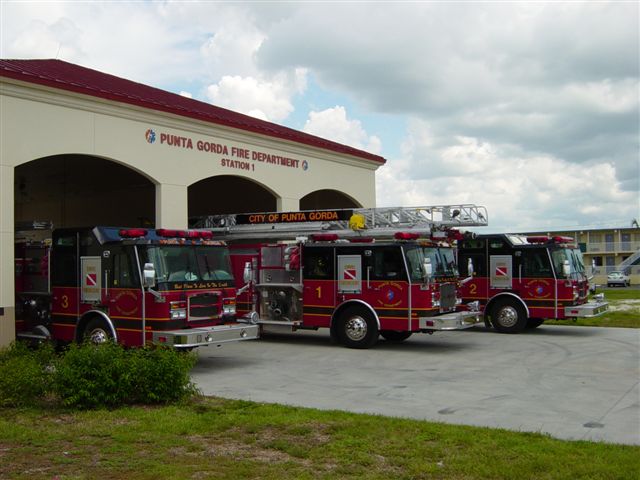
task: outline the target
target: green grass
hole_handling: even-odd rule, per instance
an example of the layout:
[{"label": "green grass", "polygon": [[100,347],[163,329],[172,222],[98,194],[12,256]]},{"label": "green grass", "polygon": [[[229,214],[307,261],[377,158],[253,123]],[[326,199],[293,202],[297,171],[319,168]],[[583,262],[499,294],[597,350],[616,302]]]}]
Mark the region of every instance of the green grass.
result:
[{"label": "green grass", "polygon": [[190,479],[194,478],[237,479],[241,478],[280,479],[285,478],[308,479],[340,478],[389,479],[619,479],[640,478],[640,447],[577,441],[562,441],[543,435],[426,422],[211,398],[201,398],[179,406],[149,407],[130,407],[113,410],[84,411],[25,409],[0,409],[0,478],[23,479]]},{"label": "green grass", "polygon": [[600,316],[591,318],[583,318],[575,320],[550,320],[545,322],[545,325],[566,325],[589,326],[615,327],[634,328],[640,328],[640,289],[634,289],[624,288],[616,289],[610,288],[608,289],[599,289],[597,293],[604,293],[606,301],[609,303],[609,311]]}]

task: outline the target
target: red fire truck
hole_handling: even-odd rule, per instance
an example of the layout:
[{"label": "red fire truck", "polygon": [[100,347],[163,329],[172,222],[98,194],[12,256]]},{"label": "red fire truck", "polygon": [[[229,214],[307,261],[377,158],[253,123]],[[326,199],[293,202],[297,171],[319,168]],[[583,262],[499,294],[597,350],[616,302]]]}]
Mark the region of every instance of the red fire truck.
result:
[{"label": "red fire truck", "polygon": [[212,232],[135,228],[98,227],[91,228],[66,228],[53,230],[51,236],[22,231],[16,238],[16,337],[35,341],[50,340],[63,343],[88,339],[96,344],[114,340],[126,346],[140,346],[150,342],[182,349],[257,338],[259,331],[258,326],[236,320],[236,295],[228,249],[223,242],[212,240]]},{"label": "red fire truck", "polygon": [[603,314],[609,308],[603,294],[596,295],[592,301],[588,301],[589,287],[581,252],[570,237],[528,236],[505,234],[485,234],[472,239],[464,239],[459,243],[458,256],[462,274],[467,274],[473,278],[462,286],[463,303],[479,302],[488,328],[491,324],[500,333],[516,333],[528,328],[536,328],[548,319],[561,319],[581,317],[591,317]]},{"label": "red fire truck", "polygon": [[459,278],[451,242],[463,235],[456,227],[487,224],[486,209],[473,205],[282,212],[207,217],[205,225],[230,243],[231,257],[238,276],[254,279],[242,287],[238,302],[239,311],[252,313],[263,327],[280,326],[291,330],[328,328],[334,341],[352,348],[367,348],[373,346],[380,335],[390,341],[403,341],[413,333],[466,329],[480,321],[478,311],[455,312],[461,300],[458,294]]}]

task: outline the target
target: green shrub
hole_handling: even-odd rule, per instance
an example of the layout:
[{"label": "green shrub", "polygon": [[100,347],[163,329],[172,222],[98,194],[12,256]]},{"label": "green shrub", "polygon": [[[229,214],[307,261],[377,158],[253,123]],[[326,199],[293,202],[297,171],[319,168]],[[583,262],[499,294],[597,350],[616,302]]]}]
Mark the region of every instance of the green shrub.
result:
[{"label": "green shrub", "polygon": [[54,388],[64,405],[81,408],[93,408],[101,406],[115,407],[126,402],[129,389],[125,357],[125,351],[116,344],[110,343],[98,346],[87,344],[80,345],[72,344],[57,364],[54,379]]},{"label": "green shrub", "polygon": [[195,357],[190,354],[181,354],[167,348],[148,347],[141,349],[125,349],[118,345],[109,343],[97,346],[92,344],[72,345],[56,365],[54,389],[64,405],[79,408],[116,407],[127,404],[143,403],[147,404],[172,402],[195,394],[196,390],[190,380],[189,373],[195,362]]},{"label": "green shrub", "polygon": [[175,402],[191,396],[197,393],[196,387],[191,381],[189,373],[195,365],[197,358],[193,353],[183,353],[163,347],[148,347],[143,349],[138,349],[132,352],[130,360],[130,366],[132,382],[132,397],[136,403],[149,404]]},{"label": "green shrub", "polygon": [[45,344],[36,349],[31,349],[21,343],[14,343],[8,348],[0,350],[0,407],[13,407],[32,406],[42,402],[52,389],[52,376],[55,353],[51,345]]}]

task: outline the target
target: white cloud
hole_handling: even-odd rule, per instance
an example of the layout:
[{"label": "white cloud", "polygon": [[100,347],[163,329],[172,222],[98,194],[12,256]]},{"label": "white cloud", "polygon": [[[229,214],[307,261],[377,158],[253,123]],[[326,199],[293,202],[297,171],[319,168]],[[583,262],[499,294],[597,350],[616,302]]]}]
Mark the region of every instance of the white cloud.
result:
[{"label": "white cloud", "polygon": [[633,113],[638,107],[638,93],[640,85],[637,79],[633,79],[628,78],[622,80],[614,81],[607,79],[595,82],[587,82],[580,84],[571,84],[566,86],[563,93],[570,99],[579,104],[583,104],[586,110],[608,113],[624,113],[628,112]]},{"label": "white cloud", "polygon": [[[455,146],[457,137],[477,138],[489,144],[510,144],[531,155],[545,155],[578,164],[590,165],[603,162],[613,162],[618,180],[626,190],[639,192],[640,184],[637,164],[640,92],[638,79],[640,56],[640,32],[638,4],[633,2],[576,2],[528,3],[524,2],[464,3],[421,2],[417,3],[339,4],[330,9],[315,5],[297,9],[267,36],[258,53],[262,64],[275,68],[285,68],[289,65],[305,65],[325,88],[336,90],[377,112],[406,115],[424,119],[439,140]],[[332,36],[322,35],[327,24],[332,24]]]},{"label": "white cloud", "polygon": [[211,36],[207,39],[200,48],[201,54],[209,69],[214,72],[232,72],[236,75],[243,76],[254,76],[258,74],[258,69],[256,68],[254,55],[264,39],[264,34],[250,24],[242,22],[235,22],[223,25]]},{"label": "white cloud", "polygon": [[373,153],[379,154],[382,147],[380,139],[373,135],[368,135],[359,120],[352,120],[347,117],[346,109],[341,105],[318,112],[313,111],[309,113],[309,117],[305,124],[303,131],[321,137]]},{"label": "white cloud", "polygon": [[[457,144],[440,148],[432,148],[432,140],[428,140],[428,127],[420,122],[413,122],[411,135],[404,143],[403,158],[390,160],[377,174],[378,203],[382,206],[399,205],[435,205],[453,203],[472,203],[488,207],[490,230],[516,230],[575,227],[597,223],[614,214],[616,219],[632,218],[637,215],[638,199],[634,192],[621,191],[613,165],[609,163],[583,166],[545,155],[534,155],[515,151],[511,145],[492,145],[474,138],[460,137]],[[429,170],[430,175],[415,175],[415,168]]]},{"label": "white cloud", "polygon": [[14,56],[19,58],[30,57],[34,51],[48,52],[47,58],[69,58],[79,60],[85,58],[86,54],[83,50],[81,40],[83,32],[69,19],[63,17],[50,24],[37,20],[30,22],[29,26],[10,42],[10,48]]},{"label": "white cloud", "polygon": [[296,70],[293,75],[277,74],[270,79],[262,80],[253,77],[225,76],[216,84],[207,86],[207,99],[213,104],[262,119],[276,122],[284,120],[294,109],[291,100],[292,96],[305,90],[305,72],[301,70]]}]

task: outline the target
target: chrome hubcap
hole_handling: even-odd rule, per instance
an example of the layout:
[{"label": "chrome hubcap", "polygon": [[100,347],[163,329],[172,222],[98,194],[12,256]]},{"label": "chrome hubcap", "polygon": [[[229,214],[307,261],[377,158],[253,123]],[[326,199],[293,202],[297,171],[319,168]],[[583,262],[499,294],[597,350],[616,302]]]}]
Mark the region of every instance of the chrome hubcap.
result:
[{"label": "chrome hubcap", "polygon": [[362,317],[356,316],[357,317],[352,317],[347,320],[345,326],[345,333],[348,338],[353,341],[360,341],[366,336],[367,332],[367,326],[366,322]]},{"label": "chrome hubcap", "polygon": [[518,318],[518,314],[517,310],[513,307],[509,306],[504,306],[498,313],[497,320],[500,325],[504,327],[512,327],[517,324]]},{"label": "chrome hubcap", "polygon": [[90,332],[89,337],[90,342],[94,344],[102,344],[106,343],[109,339],[107,332],[102,329],[95,329]]}]

